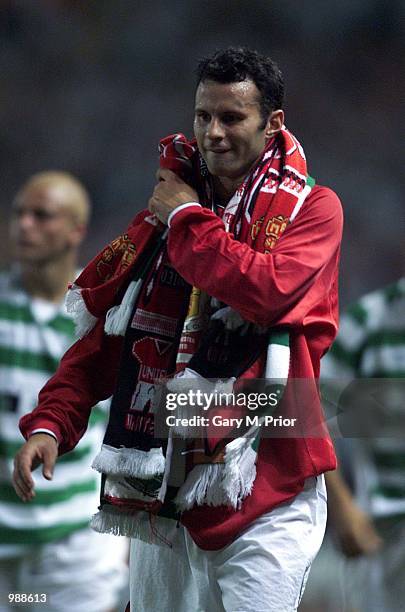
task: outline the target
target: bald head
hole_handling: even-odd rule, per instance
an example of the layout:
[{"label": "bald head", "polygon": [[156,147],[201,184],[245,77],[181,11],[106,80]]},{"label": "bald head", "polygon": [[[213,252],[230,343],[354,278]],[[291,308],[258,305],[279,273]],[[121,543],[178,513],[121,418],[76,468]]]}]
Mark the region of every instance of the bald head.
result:
[{"label": "bald head", "polygon": [[29,191],[44,192],[48,192],[54,200],[58,202],[58,205],[71,215],[73,221],[80,225],[87,225],[91,211],[89,195],[83,185],[74,176],[67,172],[61,171],[44,171],[31,176],[18,192],[15,199],[16,204]]},{"label": "bald head", "polygon": [[65,258],[74,256],[85,235],[90,213],[90,204],[87,192],[81,183],[69,173],[60,171],[46,171],[31,176],[18,192],[13,203],[11,227],[11,236],[16,249],[16,255],[19,260],[28,263],[43,263],[60,261],[62,265]]}]

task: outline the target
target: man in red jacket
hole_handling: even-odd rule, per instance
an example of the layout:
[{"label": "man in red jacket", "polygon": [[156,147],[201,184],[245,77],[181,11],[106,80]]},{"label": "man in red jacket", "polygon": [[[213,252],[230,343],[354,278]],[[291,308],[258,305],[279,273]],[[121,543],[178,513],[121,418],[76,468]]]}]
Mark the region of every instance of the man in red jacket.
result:
[{"label": "man in red jacket", "polygon": [[[293,611],[299,605],[311,563],[321,545],[326,519],[326,503],[323,473],[336,467],[332,443],[321,425],[322,413],[316,388],[321,356],[327,351],[337,331],[337,272],[342,226],[340,201],[330,189],[316,185],[308,175],[303,147],[284,126],[282,74],[272,60],[249,49],[228,48],[199,63],[194,125],[195,141],[188,142],[181,134],[161,140],[159,181],[149,202],[149,210],[139,214],[127,230],[92,261],[71,289],[70,303],[77,313],[82,337],[64,357],[58,371],[41,392],[38,407],[20,422],[27,442],[16,457],[15,489],[28,502],[34,494],[30,470],[42,462],[44,476],[50,478],[57,456],[72,449],[86,428],[91,405],[113,393],[111,417],[102,449],[93,466],[104,474],[100,510],[92,523],[97,530],[131,535],[131,604],[134,610],[160,610]],[[260,418],[245,437],[239,431],[195,434],[181,426],[171,428],[167,441],[158,437],[154,398],[158,379],[178,373],[168,388],[177,392],[183,383],[207,389],[207,379],[226,379],[231,386],[236,379],[278,379],[285,392],[276,417],[268,416],[269,423],[281,425],[277,437],[264,436]],[[306,379],[305,409],[294,413],[293,381]],[[296,424],[289,434],[287,421]],[[318,434],[308,436],[315,424]],[[219,406],[216,417],[226,414]]]}]

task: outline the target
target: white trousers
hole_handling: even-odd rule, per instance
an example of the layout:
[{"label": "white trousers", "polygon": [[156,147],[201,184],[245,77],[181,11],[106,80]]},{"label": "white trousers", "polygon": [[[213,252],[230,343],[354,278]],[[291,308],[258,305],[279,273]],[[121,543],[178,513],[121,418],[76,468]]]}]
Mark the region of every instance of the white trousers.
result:
[{"label": "white trousers", "polygon": [[326,492],[324,476],[307,479],[304,490],[291,501],[258,518],[230,544],[217,551],[204,551],[195,544],[184,527],[176,527],[173,520],[160,519],[156,526],[159,532],[172,542],[173,548],[132,539],[130,562],[130,590],[131,612],[292,612],[296,610],[301,599],[312,562],[321,546],[326,524]]}]

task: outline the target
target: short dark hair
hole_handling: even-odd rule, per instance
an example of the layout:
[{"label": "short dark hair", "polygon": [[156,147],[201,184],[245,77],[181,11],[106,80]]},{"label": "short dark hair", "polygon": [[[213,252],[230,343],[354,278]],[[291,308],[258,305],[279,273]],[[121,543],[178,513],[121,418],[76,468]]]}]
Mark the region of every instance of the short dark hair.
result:
[{"label": "short dark hair", "polygon": [[221,83],[230,83],[239,82],[249,79],[254,82],[261,95],[260,104],[261,112],[264,122],[272,111],[283,108],[284,96],[284,82],[282,74],[276,63],[268,57],[246,47],[229,47],[223,50],[216,51],[212,56],[206,57],[199,61],[197,68],[197,87],[201,81],[211,80]]}]

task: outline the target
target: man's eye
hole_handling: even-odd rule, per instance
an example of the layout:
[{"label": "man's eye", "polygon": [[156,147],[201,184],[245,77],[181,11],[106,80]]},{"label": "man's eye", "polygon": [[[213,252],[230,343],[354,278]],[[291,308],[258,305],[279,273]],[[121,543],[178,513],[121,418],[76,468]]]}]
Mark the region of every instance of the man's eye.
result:
[{"label": "man's eye", "polygon": [[223,123],[230,124],[235,123],[241,120],[241,119],[238,115],[232,114],[225,114],[222,119]]},{"label": "man's eye", "polygon": [[14,208],[12,211],[12,217],[20,219],[27,215],[33,216],[37,221],[44,222],[52,219],[56,217],[60,213],[45,210],[41,209],[33,210],[26,210],[18,208]]},{"label": "man's eye", "polygon": [[210,119],[210,117],[208,113],[202,112],[197,112],[196,114],[196,118],[201,121],[204,122],[208,122]]},{"label": "man's eye", "polygon": [[40,209],[38,210],[33,211],[33,214],[37,220],[42,221],[50,220],[56,216],[55,213]]}]

